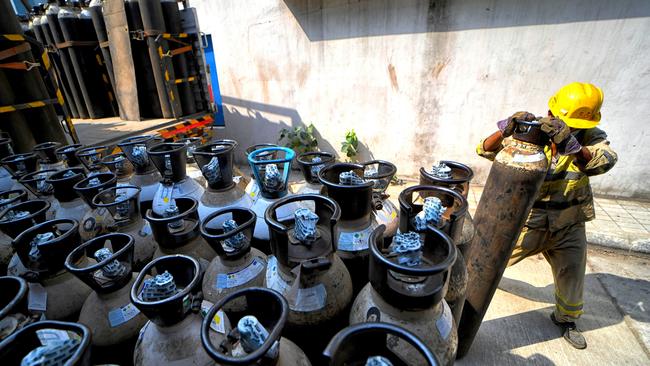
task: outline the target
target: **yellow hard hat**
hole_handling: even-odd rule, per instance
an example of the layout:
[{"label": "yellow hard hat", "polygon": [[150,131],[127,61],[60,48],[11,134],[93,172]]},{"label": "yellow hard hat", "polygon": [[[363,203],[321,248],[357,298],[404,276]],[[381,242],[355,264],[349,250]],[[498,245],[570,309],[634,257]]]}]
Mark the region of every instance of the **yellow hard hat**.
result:
[{"label": "yellow hard hat", "polygon": [[548,106],[554,116],[561,119],[570,127],[580,129],[586,129],[595,127],[599,124],[601,117],[600,109],[603,102],[604,96],[602,90],[593,84],[587,83],[573,82],[563,87],[553,96],[549,99]]}]

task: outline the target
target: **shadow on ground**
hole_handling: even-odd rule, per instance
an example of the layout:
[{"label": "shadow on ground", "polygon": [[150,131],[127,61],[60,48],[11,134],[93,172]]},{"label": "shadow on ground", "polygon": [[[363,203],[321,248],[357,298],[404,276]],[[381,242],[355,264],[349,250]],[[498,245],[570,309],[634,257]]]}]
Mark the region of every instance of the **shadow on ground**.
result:
[{"label": "shadow on ground", "polygon": [[[646,323],[650,323],[650,313],[645,308],[650,297],[650,281],[640,279],[628,278],[608,273],[588,273],[585,278],[585,281],[592,281],[597,280],[607,289],[610,295],[614,297],[618,306],[633,319],[639,321]],[[509,278],[503,277],[499,285],[500,289],[507,292],[527,299],[532,301],[545,303],[554,304],[554,285],[552,284],[542,287],[537,287],[523,281]],[[611,288],[617,289],[618,293],[612,294],[609,290]],[[585,310],[588,311],[589,304],[585,301]]]},{"label": "shadow on ground", "polygon": [[[503,365],[550,365],[581,360],[579,364],[589,364],[615,360],[608,357],[631,357],[627,359],[621,359],[621,364],[641,364],[642,360],[633,358],[627,354],[639,356],[637,347],[643,347],[639,334],[650,320],[644,304],[650,296],[650,281],[642,279],[625,277],[609,273],[587,273],[585,280],[585,312],[577,323],[587,339],[589,346],[585,351],[574,350],[561,339],[561,332],[550,320],[550,315],[554,309],[554,284],[538,286],[510,277],[503,277],[499,285],[499,289],[491,305],[492,317],[484,321],[468,354],[457,363],[461,365],[490,364],[497,363]],[[512,273],[528,277],[528,270],[532,269],[531,264],[542,266],[541,261],[527,263],[527,270]],[[623,314],[643,325],[633,327]],[[528,353],[533,350],[532,356],[524,357],[518,355]],[[630,330],[636,335],[630,338]],[[621,339],[626,339],[623,345]],[[538,266],[535,271],[542,269]]]}]

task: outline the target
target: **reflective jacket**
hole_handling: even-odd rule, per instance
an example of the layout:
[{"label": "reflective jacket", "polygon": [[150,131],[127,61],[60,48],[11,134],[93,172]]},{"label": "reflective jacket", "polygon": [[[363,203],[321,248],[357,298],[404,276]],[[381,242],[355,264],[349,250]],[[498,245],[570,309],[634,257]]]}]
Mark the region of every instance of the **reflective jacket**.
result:
[{"label": "reflective jacket", "polygon": [[[592,156],[591,160],[582,167],[576,164],[574,156],[553,155],[549,146],[544,149],[549,163],[549,169],[539,195],[528,218],[526,226],[530,228],[546,228],[553,231],[581,222],[589,221],[595,218],[593,196],[589,182],[589,176],[602,174],[610,170],[617,161],[617,155],[611,148],[605,132],[597,128],[578,130],[576,137],[581,144],[588,149]],[[477,154],[492,161],[500,149],[513,140],[509,138],[505,138],[499,150],[492,152],[484,151],[483,146],[484,140],[480,142],[477,148]]]}]

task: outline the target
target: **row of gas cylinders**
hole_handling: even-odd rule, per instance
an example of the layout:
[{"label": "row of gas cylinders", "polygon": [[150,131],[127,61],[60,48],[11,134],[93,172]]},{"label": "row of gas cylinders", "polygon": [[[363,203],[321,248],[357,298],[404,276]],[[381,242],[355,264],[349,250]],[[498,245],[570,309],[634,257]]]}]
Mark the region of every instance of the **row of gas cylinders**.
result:
[{"label": "row of gas cylinders", "polygon": [[[202,364],[341,364],[353,361],[372,365],[409,364],[453,364],[457,345],[456,329],[462,306],[467,276],[462,254],[474,235],[465,199],[473,172],[462,164],[447,161],[421,172],[421,185],[405,189],[399,196],[399,213],[385,192],[397,170],[393,164],[380,160],[360,164],[336,163],[332,154],[319,151],[298,156],[290,149],[270,145],[249,147],[246,152],[253,179],[246,188],[233,175],[234,140],[219,140],[203,145],[195,140],[168,144],[152,136],[137,136],[120,142],[121,153],[109,154],[107,147],[60,146],[55,143],[40,144],[29,154],[8,154],[1,161],[7,171],[9,190],[2,193],[0,220],[7,270],[3,294],[1,358],[28,365],[43,359],[83,362],[151,365],[159,363]],[[294,159],[299,163],[306,182],[293,194],[288,178]],[[29,190],[11,189],[16,180]],[[2,141],[0,147],[10,147],[10,141]]]},{"label": "row of gas cylinders", "polygon": [[95,1],[91,7],[81,9],[81,2],[71,2],[50,0],[47,5],[41,4],[32,8],[29,24],[24,24],[23,29],[26,35],[33,37],[45,47],[57,52],[51,52],[50,56],[57,74],[58,85],[66,101],[65,107],[72,118],[100,118],[118,115],[118,109],[113,87],[114,79],[106,29],[101,8],[101,2]]},{"label": "row of gas cylinders", "polygon": [[[108,31],[105,22],[103,0],[82,1],[48,0],[48,5],[43,4],[33,7],[28,24],[24,24],[25,33],[34,37],[42,44],[52,50],[51,57],[58,76],[59,85],[67,102],[66,107],[74,118],[101,118],[118,114],[118,101],[115,92],[115,78],[112,59],[115,55],[110,53],[130,52],[133,63],[134,77],[138,86],[138,107],[141,115],[153,118],[159,117],[172,118],[176,116],[194,114],[206,109],[195,52],[201,50],[187,50],[194,38],[185,38],[181,41],[173,38],[168,42],[168,37],[154,38],[158,34],[166,33],[176,35],[186,32],[182,24],[189,12],[187,8],[180,10],[176,0],[126,0],[124,6],[128,30],[133,36],[129,46],[116,45],[109,46]],[[171,51],[173,57],[161,58],[158,48],[163,46]],[[166,86],[166,78],[178,81]],[[169,98],[170,93],[177,97]]]}]

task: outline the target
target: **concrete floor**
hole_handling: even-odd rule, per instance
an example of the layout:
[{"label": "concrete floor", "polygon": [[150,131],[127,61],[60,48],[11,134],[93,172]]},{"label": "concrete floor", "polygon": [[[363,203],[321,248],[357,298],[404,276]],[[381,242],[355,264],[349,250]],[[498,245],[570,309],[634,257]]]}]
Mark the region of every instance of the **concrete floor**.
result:
[{"label": "concrete floor", "polygon": [[647,268],[649,258],[637,257],[619,253],[605,252],[599,249],[589,249],[588,266],[585,284],[585,313],[578,323],[588,342],[588,349],[576,350],[564,341],[559,331],[548,318],[554,307],[553,294],[553,280],[549,265],[541,255],[527,259],[516,265],[507,269],[469,354],[457,365],[646,365],[650,364],[649,341],[650,316],[644,305],[650,298],[650,274]]},{"label": "concrete floor", "polygon": [[171,119],[151,119],[140,121],[128,121],[122,120],[118,117],[109,117],[111,118],[93,119],[95,120],[74,119],[72,120],[79,139],[80,143],[89,145],[94,144],[106,144],[111,142],[115,142],[129,136],[157,130],[178,123],[178,121]]}]

